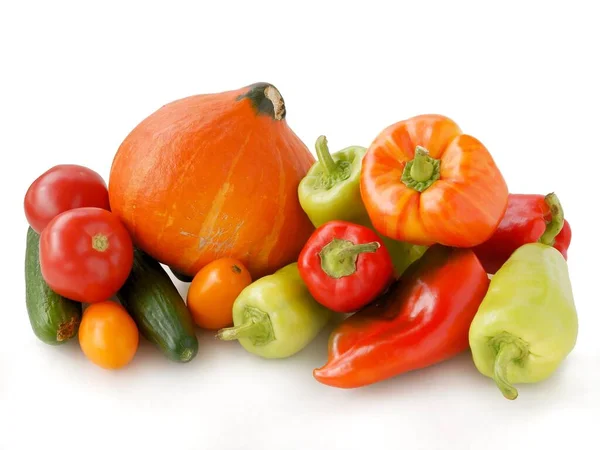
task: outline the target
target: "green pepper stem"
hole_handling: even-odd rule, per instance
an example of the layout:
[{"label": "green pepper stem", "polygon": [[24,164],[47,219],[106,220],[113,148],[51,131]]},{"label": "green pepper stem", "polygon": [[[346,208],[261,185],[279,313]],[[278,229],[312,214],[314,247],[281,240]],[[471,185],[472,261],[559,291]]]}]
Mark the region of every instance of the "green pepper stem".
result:
[{"label": "green pepper stem", "polygon": [[540,243],[551,246],[553,245],[556,237],[560,232],[564,225],[564,213],[560,201],[555,193],[551,193],[545,196],[545,203],[549,206],[551,214],[551,218],[546,227],[545,231],[539,239]]},{"label": "green pepper stem", "polygon": [[322,135],[318,137],[315,145],[316,149],[317,156],[319,161],[323,167],[325,173],[330,175],[337,172],[338,168],[329,151],[326,137]]},{"label": "green pepper stem", "polygon": [[240,325],[219,330],[217,334],[217,338],[228,341],[233,340],[237,340],[241,338],[247,338],[252,336],[260,329],[261,325],[260,322],[250,321]]},{"label": "green pepper stem", "polygon": [[514,343],[505,342],[501,344],[495,358],[493,379],[505,398],[512,400],[516,399],[518,395],[518,391],[510,384],[507,378],[508,368],[515,360],[521,356],[522,352],[520,348]]},{"label": "green pepper stem", "polygon": [[415,156],[413,160],[413,164],[410,171],[411,176],[415,181],[420,182],[425,181],[430,179],[432,175],[434,169],[429,157],[429,152],[424,148],[420,146],[416,146]]},{"label": "green pepper stem", "polygon": [[258,346],[265,345],[274,340],[275,338],[273,327],[269,315],[265,312],[255,307],[249,306],[245,306],[243,316],[243,323],[236,326],[221,329],[217,333],[216,338],[227,341],[236,340],[244,338],[249,339],[252,344]]}]

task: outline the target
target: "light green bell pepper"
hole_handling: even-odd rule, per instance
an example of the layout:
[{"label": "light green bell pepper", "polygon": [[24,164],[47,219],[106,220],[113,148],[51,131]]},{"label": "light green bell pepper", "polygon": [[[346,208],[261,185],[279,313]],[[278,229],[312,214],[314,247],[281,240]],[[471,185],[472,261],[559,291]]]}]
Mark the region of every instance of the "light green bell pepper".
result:
[{"label": "light green bell pepper", "polygon": [[566,261],[559,251],[550,246],[539,243],[529,243],[518,248],[491,279],[490,286],[470,327],[469,340],[475,365],[482,374],[493,379],[505,397],[512,400],[519,394],[512,384],[540,382],[550,377],[575,346],[578,333],[578,319]]},{"label": "light green bell pepper", "polygon": [[271,274],[258,279],[244,289],[233,304],[233,327],[219,330],[217,337],[223,340],[237,340],[249,352],[268,359],[289,357],[306,347],[319,333],[333,316],[332,312],[321,305],[311,296],[298,271],[297,263],[292,263]]}]

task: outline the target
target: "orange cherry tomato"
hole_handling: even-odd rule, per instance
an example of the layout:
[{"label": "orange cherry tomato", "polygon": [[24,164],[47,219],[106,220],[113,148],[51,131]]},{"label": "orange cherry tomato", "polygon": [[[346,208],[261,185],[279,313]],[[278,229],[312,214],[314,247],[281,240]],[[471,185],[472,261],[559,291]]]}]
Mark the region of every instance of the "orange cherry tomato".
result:
[{"label": "orange cherry tomato", "polygon": [[220,258],[204,266],[195,276],[190,285],[187,296],[187,304],[195,322],[200,328],[214,330],[233,325],[232,311],[233,303],[244,288],[252,282],[251,275],[245,266],[238,260],[231,258]]},{"label": "orange cherry tomato", "polygon": [[105,369],[118,369],[127,365],[133,358],[137,350],[139,342],[139,334],[137,326],[124,307],[117,303],[110,301],[104,301],[89,305],[84,312],[79,330],[79,341],[82,351],[91,362]]}]

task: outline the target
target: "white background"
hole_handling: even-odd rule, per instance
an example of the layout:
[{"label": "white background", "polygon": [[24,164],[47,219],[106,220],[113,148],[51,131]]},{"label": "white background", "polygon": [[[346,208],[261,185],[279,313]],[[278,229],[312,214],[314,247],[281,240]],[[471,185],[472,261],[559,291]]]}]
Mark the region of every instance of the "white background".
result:
[{"label": "white background", "polygon": [[[411,2],[299,2],[166,2],[162,3],[27,1],[3,1],[0,10],[0,124],[2,160],[2,292],[0,316],[0,448],[173,449],[482,449],[599,448],[597,429],[600,416],[600,296],[598,292],[598,227],[599,31],[595,1]],[[286,99],[288,123],[312,150],[317,135],[326,134],[333,151],[352,144],[367,145],[387,124],[421,113],[443,113],[455,119],[465,132],[477,136],[491,150],[513,193],[558,193],[574,233],[568,260],[580,321],[579,341],[573,352],[551,379],[538,385],[519,386],[520,396],[514,403],[503,399],[493,382],[476,372],[468,352],[446,363],[354,391],[337,390],[316,383],[310,372],[325,361],[327,330],[304,351],[291,359],[268,362],[245,352],[237,343],[218,343],[210,333],[200,333],[200,354],[187,366],[168,362],[145,341],[130,367],[118,372],[103,371],[86,361],[76,341],[57,349],[38,342],[29,327],[25,306],[23,266],[26,223],[21,203],[29,182],[56,163],[79,163],[93,168],[107,178],[112,158],[123,137],[141,120],[166,102],[188,95],[233,89],[258,81],[275,83]]]}]

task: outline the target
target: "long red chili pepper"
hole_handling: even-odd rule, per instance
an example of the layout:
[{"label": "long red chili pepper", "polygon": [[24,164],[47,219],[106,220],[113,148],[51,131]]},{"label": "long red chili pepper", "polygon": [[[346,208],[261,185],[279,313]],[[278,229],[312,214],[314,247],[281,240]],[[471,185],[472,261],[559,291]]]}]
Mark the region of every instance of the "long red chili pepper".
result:
[{"label": "long red chili pepper", "polygon": [[507,209],[501,222],[492,237],[483,243],[472,248],[489,274],[495,274],[499,268],[503,265],[515,250],[527,243],[540,242],[554,247],[562,253],[563,257],[567,260],[567,252],[571,239],[571,227],[565,219],[562,207],[556,194],[551,193],[546,196],[538,194],[510,194]]},{"label": "long red chili pepper", "polygon": [[472,250],[446,247],[436,244],[427,250],[421,259],[412,264],[399,280],[378,300],[343,321],[331,334],[329,344],[329,359],[323,367],[314,370],[313,375],[320,383],[341,388],[354,388],[374,383],[410,371],[426,367],[450,358],[469,348],[468,336],[470,325],[489,286],[489,277]]}]

